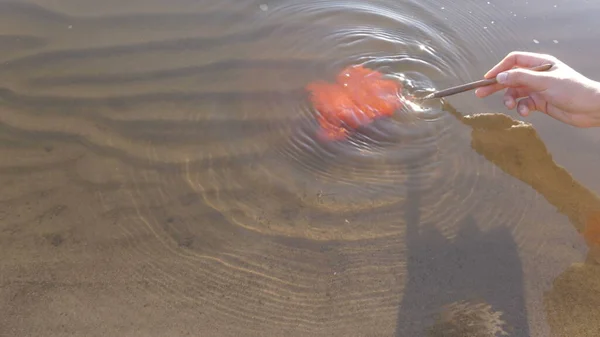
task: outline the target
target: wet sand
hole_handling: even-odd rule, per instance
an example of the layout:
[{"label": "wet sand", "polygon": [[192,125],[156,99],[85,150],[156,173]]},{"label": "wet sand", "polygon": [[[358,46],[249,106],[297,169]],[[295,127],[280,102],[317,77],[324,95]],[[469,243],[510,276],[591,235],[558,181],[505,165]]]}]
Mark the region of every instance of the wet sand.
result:
[{"label": "wet sand", "polygon": [[[314,56],[328,42],[310,37],[339,23],[315,18],[314,26],[301,22],[257,24],[279,3],[240,2],[176,1],[166,7],[162,1],[34,1],[0,2],[0,240],[0,336],[501,336],[596,336],[600,328],[600,220],[599,182],[594,169],[599,163],[597,130],[577,130],[536,115],[526,122],[502,108],[500,96],[481,101],[468,94],[452,97],[445,106],[444,130],[451,141],[435,143],[436,150],[414,154],[430,165],[421,170],[386,158],[365,160],[350,171],[335,163],[302,167],[295,160],[281,161],[278,144],[288,144],[298,89],[327,72],[330,63],[353,53],[352,49]],[[476,79],[508,51],[519,48],[553,53],[598,80],[600,72],[592,62],[599,49],[589,44],[597,25],[584,13],[599,9],[597,4],[582,1],[551,4],[537,0],[522,4],[468,2],[479,19],[462,28],[468,15],[456,5],[431,1],[413,9],[416,17],[436,7],[448,12],[448,35],[482,43],[458,46],[469,50],[475,61],[461,80]],[[471,29],[478,22],[492,22],[479,32]],[[311,47],[297,48],[298,35]],[[379,41],[368,48],[391,48]],[[454,80],[437,78],[441,87]],[[433,126],[425,131],[434,134],[440,130]],[[567,27],[581,34],[567,34]]]}]

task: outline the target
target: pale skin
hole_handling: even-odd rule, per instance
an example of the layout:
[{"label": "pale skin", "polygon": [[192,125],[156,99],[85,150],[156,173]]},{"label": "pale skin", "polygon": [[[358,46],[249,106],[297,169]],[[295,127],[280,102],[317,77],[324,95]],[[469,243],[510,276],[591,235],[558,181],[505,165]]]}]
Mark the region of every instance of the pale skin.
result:
[{"label": "pale skin", "polygon": [[[579,73],[560,60],[550,55],[526,52],[512,52],[485,74],[485,78],[497,78],[498,84],[488,86],[477,89],[475,93],[478,97],[485,97],[502,90],[506,90],[503,98],[505,106],[509,109],[516,109],[519,114],[526,117],[533,111],[539,111],[567,124],[583,128],[600,127],[600,82],[592,80]],[[554,66],[549,70],[544,72],[536,72],[525,69],[549,63]]]}]

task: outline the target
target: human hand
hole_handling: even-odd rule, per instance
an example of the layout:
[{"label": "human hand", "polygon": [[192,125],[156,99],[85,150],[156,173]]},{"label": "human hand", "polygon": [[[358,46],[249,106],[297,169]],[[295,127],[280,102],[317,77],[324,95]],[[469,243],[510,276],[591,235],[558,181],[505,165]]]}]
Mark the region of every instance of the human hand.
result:
[{"label": "human hand", "polygon": [[[562,122],[579,127],[589,127],[600,126],[600,83],[587,78],[553,56],[549,55],[526,52],[512,52],[485,74],[485,78],[496,78],[499,83],[477,89],[475,93],[478,97],[483,98],[503,89],[507,89],[504,95],[505,106],[510,109],[517,108],[518,113],[525,117],[532,111],[540,111]],[[545,64],[554,64],[550,70],[543,72],[532,71],[524,68],[531,68]]]}]

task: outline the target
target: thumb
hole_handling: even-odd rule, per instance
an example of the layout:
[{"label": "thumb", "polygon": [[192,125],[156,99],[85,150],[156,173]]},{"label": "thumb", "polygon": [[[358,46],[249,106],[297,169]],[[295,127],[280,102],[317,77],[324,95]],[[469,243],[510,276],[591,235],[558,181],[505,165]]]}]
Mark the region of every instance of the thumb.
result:
[{"label": "thumb", "polygon": [[496,79],[499,83],[508,87],[525,87],[532,91],[542,91],[547,89],[549,85],[549,77],[547,73],[538,71],[534,71],[527,69],[518,68],[499,73],[496,77]]}]

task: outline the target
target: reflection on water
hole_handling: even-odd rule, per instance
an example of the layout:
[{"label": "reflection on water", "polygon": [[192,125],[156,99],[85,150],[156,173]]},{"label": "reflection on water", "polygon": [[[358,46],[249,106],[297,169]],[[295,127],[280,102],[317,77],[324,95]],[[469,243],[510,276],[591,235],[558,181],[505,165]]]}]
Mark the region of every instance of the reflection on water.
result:
[{"label": "reflection on water", "polygon": [[[597,253],[600,246],[597,195],[557,164],[541,135],[555,127],[549,121],[527,125],[501,113],[477,114],[487,104],[466,94],[453,98],[460,112],[447,102],[433,102],[418,109],[407,105],[390,118],[378,120],[344,142],[319,142],[315,114],[304,87],[314,81],[330,81],[344,66],[362,64],[402,83],[406,90],[448,86],[475,79],[507,52],[522,47],[522,17],[536,14],[521,5],[470,0],[462,6],[434,1],[169,1],[28,1],[0,1],[0,169],[3,189],[0,198],[0,333],[14,336],[83,334],[88,335],[335,336],[549,336],[590,336],[598,327]],[[539,15],[564,14],[551,5],[538,7]]]},{"label": "reflection on water", "polygon": [[[574,264],[556,279],[551,290],[545,294],[544,300],[550,325],[554,336],[591,336],[597,333],[599,325],[593,315],[597,314],[600,291],[599,271],[600,251],[600,198],[579,183],[563,168],[556,165],[548,151],[531,125],[513,120],[505,115],[499,114],[481,114],[464,117],[450,106],[446,105],[446,110],[473,128],[472,137],[472,147],[504,171],[529,185],[537,191],[560,212],[567,216],[578,232],[582,233],[589,248],[586,264]],[[516,335],[529,335],[525,327]],[[517,307],[513,306],[513,314]],[[501,273],[506,276],[511,273]],[[504,280],[503,285],[509,283]]]}]

